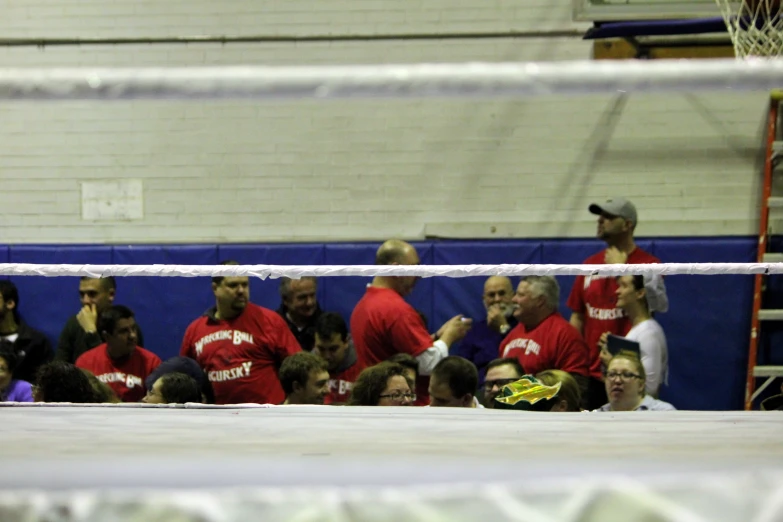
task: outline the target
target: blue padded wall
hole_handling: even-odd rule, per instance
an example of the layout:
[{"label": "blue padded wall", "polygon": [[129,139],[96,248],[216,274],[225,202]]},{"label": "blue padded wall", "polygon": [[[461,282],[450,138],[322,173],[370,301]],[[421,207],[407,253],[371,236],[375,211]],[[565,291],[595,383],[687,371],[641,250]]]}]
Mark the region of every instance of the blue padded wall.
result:
[{"label": "blue padded wall", "polygon": [[[242,264],[259,264],[282,265],[292,264],[305,265],[324,265],[324,245],[281,244],[279,245],[221,245],[217,247],[218,263],[227,260],[235,260]],[[273,279],[260,280],[256,279],[251,281],[251,301],[259,305],[276,310],[280,304],[279,291],[279,280]],[[325,296],[322,289],[318,289],[317,296],[320,302],[324,302]],[[212,296],[209,283],[206,287],[207,296]],[[214,306],[214,297],[208,305]]]},{"label": "blue padded wall", "polygon": [[[366,286],[370,280],[369,278],[351,277],[327,277],[319,279],[319,294],[322,290],[326,299],[320,302],[321,306],[328,310],[340,313],[348,323],[354,307],[363,294]],[[374,264],[375,253],[379,244],[359,243],[357,244],[327,244],[325,250],[325,265],[367,265]]]},{"label": "blue padded wall", "polygon": [[[541,263],[542,246],[540,242],[515,240],[511,241],[453,241],[436,243],[434,264],[443,265],[474,264],[516,264]],[[430,322],[433,330],[455,315],[462,314],[477,320],[485,318],[486,314],[481,298],[485,277],[472,277],[455,279],[438,277],[434,279],[434,296],[433,305],[436,309]],[[519,278],[512,278],[512,283],[516,286]]]},{"label": "blue padded wall", "polygon": [[[740,275],[694,276],[667,276],[667,289],[670,305],[669,311],[657,317],[666,332],[669,346],[670,386],[661,393],[662,397],[679,407],[693,409],[741,409],[743,405],[752,305],[753,277]],[[664,262],[753,262],[756,257],[756,240],[724,238],[719,241],[708,239],[669,239],[654,242],[653,250]]]},{"label": "blue padded wall", "polygon": [[[70,277],[50,277],[25,276],[9,278],[16,284],[19,291],[19,310],[26,322],[46,334],[55,348],[59,334],[67,319],[78,312],[81,308],[78,290],[78,278]],[[8,248],[8,261],[13,263],[58,264],[112,264],[113,248],[108,246],[24,246],[13,246]]]},{"label": "blue padded wall", "polygon": [[[670,358],[669,386],[662,391],[662,397],[682,409],[742,409],[753,284],[752,276],[668,276],[667,281],[671,311],[658,317],[667,334]],[[230,258],[245,264],[373,265],[378,242],[313,244],[74,246],[70,245],[0,246],[0,261],[27,263],[154,264],[214,264]],[[135,277],[118,279],[117,303],[132,307],[144,332],[146,346],[164,359],[177,354],[186,325],[214,304],[209,278]],[[434,240],[414,243],[424,264],[579,263],[604,246],[598,240],[510,240],[458,241]],[[12,277],[20,292],[20,310],[26,321],[48,335],[56,347],[57,337],[67,318],[79,310],[77,278]],[[479,320],[484,314],[481,298],[484,277],[458,278],[423,278],[407,301],[426,316],[432,331],[459,312]],[[749,262],[755,259],[756,238],[750,237],[723,237],[719,238],[672,238],[639,240],[639,245],[667,262]],[[330,277],[319,280],[318,299],[323,309],[341,313],[347,320],[371,278]],[[278,280],[251,281],[252,302],[274,309],[279,305]],[[574,277],[561,277],[561,314],[569,316],[565,304]]]},{"label": "blue padded wall", "polygon": [[[114,303],[128,305],[136,315],[136,319],[144,334],[145,348],[153,351],[163,358],[178,354],[185,328],[194,319],[205,311],[212,296],[209,278],[161,277],[123,277],[117,278],[117,293]],[[112,264],[155,264],[210,265],[218,263],[217,249],[213,246],[130,246],[121,248],[114,248]]]}]

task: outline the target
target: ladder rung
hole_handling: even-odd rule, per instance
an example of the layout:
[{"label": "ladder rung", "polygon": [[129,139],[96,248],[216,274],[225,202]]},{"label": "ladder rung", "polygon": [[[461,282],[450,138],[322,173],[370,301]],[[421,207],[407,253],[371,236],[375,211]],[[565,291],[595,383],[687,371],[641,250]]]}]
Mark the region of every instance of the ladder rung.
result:
[{"label": "ladder rung", "polygon": [[757,366],[753,368],[753,375],[756,377],[783,377],[783,366]]},{"label": "ladder rung", "polygon": [[779,263],[783,262],[783,253],[763,253],[763,262],[768,263]]},{"label": "ladder rung", "polygon": [[758,319],[761,321],[779,321],[783,320],[783,309],[769,309],[765,310],[760,310],[758,314]]},{"label": "ladder rung", "polygon": [[769,208],[779,208],[783,207],[783,197],[771,197],[767,199],[767,204]]}]

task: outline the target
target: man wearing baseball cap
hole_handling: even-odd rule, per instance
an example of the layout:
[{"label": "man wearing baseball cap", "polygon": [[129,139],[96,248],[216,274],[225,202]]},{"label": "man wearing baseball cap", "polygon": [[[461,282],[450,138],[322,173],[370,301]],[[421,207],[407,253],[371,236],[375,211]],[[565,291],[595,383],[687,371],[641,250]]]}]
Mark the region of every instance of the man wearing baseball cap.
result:
[{"label": "man wearing baseball cap", "polygon": [[[602,376],[599,341],[602,335],[607,332],[622,336],[626,335],[632,326],[624,311],[616,307],[617,282],[615,277],[602,275],[584,276],[580,275],[576,278],[567,302],[568,307],[572,310],[570,321],[583,335],[590,351],[590,383],[588,391],[588,409],[595,409],[607,402],[606,394]],[[658,258],[636,246],[634,239],[634,233],[637,223],[637,212],[635,206],[629,201],[623,198],[611,198],[601,203],[592,203],[587,209],[597,216],[597,237],[606,242],[608,248],[587,258],[583,264],[634,264],[661,263]]]}]

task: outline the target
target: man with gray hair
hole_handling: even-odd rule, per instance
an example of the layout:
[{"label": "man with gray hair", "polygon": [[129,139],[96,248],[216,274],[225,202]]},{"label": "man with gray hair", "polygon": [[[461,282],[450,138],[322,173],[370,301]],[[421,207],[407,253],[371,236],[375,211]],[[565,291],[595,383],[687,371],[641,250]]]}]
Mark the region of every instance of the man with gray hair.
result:
[{"label": "man with gray hair", "polygon": [[285,321],[302,349],[309,352],[314,348],[315,325],[318,317],[323,313],[316,299],[317,279],[311,276],[306,276],[299,279],[293,279],[286,277],[280,277],[279,291],[281,299],[281,305],[276,311]]},{"label": "man with gray hair", "polygon": [[510,357],[518,359],[526,374],[534,375],[545,370],[555,369],[567,372],[577,380],[583,392],[587,389],[589,365],[588,358],[588,347],[579,332],[558,313],[559,295],[559,285],[555,278],[550,276],[527,276],[522,279],[512,300],[515,306],[514,316],[519,324],[509,332],[500,345],[499,357],[503,358]]}]

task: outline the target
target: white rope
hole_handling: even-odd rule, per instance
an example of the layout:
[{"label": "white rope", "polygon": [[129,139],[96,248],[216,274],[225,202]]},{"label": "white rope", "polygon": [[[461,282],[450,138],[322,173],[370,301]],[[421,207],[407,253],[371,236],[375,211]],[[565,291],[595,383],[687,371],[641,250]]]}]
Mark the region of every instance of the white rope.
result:
[{"label": "white rope", "polygon": [[722,60],[623,60],[526,63],[477,63],[327,66],[244,66],[177,68],[99,68],[0,69],[0,100],[151,99],[278,98],[398,98],[431,97],[527,97],[546,95],[579,95],[595,93],[633,92],[720,91],[769,90],[783,86],[783,60],[775,59]]},{"label": "white rope", "polygon": [[100,265],[0,263],[0,275],[15,276],[86,276],[95,278],[105,276],[152,276],[185,277],[240,276],[256,277],[260,279],[285,277],[298,278],[305,276],[357,276],[370,277],[378,275],[393,276],[431,276],[462,277],[500,275],[512,276],[533,275],[598,275],[615,276],[627,274],[641,275],[648,274],[674,275],[679,274],[702,275],[737,274],[783,274],[783,263],[686,263],[589,265],[577,264],[510,264],[488,265],[159,265]]}]

